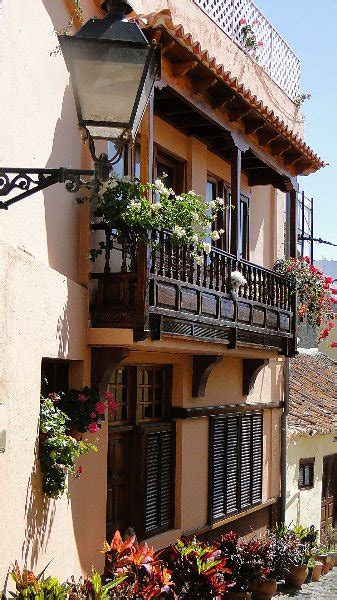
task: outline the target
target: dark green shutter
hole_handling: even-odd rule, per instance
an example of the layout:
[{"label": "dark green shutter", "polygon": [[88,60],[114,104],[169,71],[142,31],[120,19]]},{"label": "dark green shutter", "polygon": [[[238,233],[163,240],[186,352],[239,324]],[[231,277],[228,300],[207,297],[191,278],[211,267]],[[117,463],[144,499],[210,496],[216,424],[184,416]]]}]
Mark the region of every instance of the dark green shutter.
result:
[{"label": "dark green shutter", "polygon": [[225,513],[225,461],[226,420],[227,419],[221,417],[211,420],[212,455],[211,462],[211,480],[210,484],[212,489],[212,504],[211,508],[212,514],[212,520],[219,518]]},{"label": "dark green shutter", "polygon": [[238,459],[239,439],[239,416],[230,416],[226,418],[227,424],[226,455],[225,467],[226,479],[226,508],[225,512],[226,514],[234,512],[238,510],[238,469],[239,463]]},{"label": "dark green shutter", "polygon": [[169,424],[153,427],[149,427],[144,430],[145,442],[144,446],[145,458],[144,520],[144,534],[151,532],[155,533],[163,530],[167,530],[173,526],[174,512],[174,494],[175,438],[174,425],[170,423]]},{"label": "dark green shutter", "polygon": [[251,506],[251,502],[252,464],[252,419],[251,415],[243,415],[241,421],[240,457],[240,509],[243,510]]}]

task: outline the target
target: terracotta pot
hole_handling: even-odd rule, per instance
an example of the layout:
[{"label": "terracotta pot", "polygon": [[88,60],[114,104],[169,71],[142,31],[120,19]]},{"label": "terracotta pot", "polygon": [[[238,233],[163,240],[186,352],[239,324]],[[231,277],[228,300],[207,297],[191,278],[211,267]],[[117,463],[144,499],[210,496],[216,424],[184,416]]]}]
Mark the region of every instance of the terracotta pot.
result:
[{"label": "terracotta pot", "polygon": [[83,437],[83,433],[81,433],[76,425],[72,425],[67,432],[69,436],[73,437],[75,440],[80,441],[81,441]]},{"label": "terracotta pot", "polygon": [[326,574],[329,572],[330,568],[330,561],[327,554],[317,555],[318,560],[323,564],[322,574]]},{"label": "terracotta pot", "polygon": [[334,568],[335,564],[336,553],[334,552],[329,552],[328,557],[330,561],[330,570],[332,570]]},{"label": "terracotta pot", "polygon": [[297,565],[299,566],[292,565],[289,569],[285,571],[285,580],[286,584],[293,588],[300,589],[307,577],[308,573],[308,567],[305,565]]},{"label": "terracotta pot", "polygon": [[225,597],[226,598],[229,600],[251,600],[252,598],[251,593],[247,591],[246,592],[234,591],[228,591]]},{"label": "terracotta pot", "polygon": [[277,585],[276,580],[254,580],[249,583],[249,588],[252,593],[253,600],[271,600],[274,595],[276,594],[277,590]]},{"label": "terracotta pot", "polygon": [[320,578],[322,574],[323,564],[322,562],[316,562],[315,566],[313,567],[312,574],[312,582],[317,582]]},{"label": "terracotta pot", "polygon": [[336,568],[337,564],[337,552],[333,553],[335,554],[335,561],[334,565]]}]

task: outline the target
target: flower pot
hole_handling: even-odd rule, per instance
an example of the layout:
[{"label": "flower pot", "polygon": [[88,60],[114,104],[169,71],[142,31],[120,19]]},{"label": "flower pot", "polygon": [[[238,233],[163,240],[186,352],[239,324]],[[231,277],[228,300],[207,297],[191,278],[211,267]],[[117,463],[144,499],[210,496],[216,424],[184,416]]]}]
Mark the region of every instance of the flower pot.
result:
[{"label": "flower pot", "polygon": [[276,580],[254,580],[249,583],[249,588],[252,593],[252,600],[271,600],[276,593],[277,589],[277,585]]},{"label": "flower pot", "polygon": [[315,566],[313,567],[312,574],[312,582],[317,582],[320,578],[322,574],[323,564],[322,562],[316,562]]},{"label": "flower pot", "polygon": [[251,593],[247,591],[246,592],[234,591],[228,591],[225,597],[228,600],[251,600],[252,598]]},{"label": "flower pot", "polygon": [[71,425],[71,426],[67,432],[67,434],[75,439],[75,440],[80,441],[81,441],[83,437],[83,433],[81,433],[76,425]]},{"label": "flower pot", "polygon": [[334,552],[329,552],[328,555],[330,562],[330,570],[332,570],[334,568],[336,560],[336,553]]},{"label": "flower pot", "polygon": [[314,567],[312,566],[308,566],[308,574],[306,578],[304,583],[307,584],[312,582],[312,576]]},{"label": "flower pot", "polygon": [[318,560],[323,564],[322,574],[326,574],[329,572],[330,568],[330,561],[327,554],[317,555]]},{"label": "flower pot", "polygon": [[293,565],[285,571],[285,580],[286,584],[293,588],[300,589],[307,577],[308,573],[308,569],[306,565]]}]

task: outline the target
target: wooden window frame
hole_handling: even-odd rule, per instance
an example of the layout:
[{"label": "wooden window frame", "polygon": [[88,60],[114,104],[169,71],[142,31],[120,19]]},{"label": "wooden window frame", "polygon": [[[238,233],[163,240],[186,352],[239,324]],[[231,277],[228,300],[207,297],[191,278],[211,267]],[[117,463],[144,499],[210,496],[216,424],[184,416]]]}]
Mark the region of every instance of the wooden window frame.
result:
[{"label": "wooden window frame", "polygon": [[176,194],[180,194],[186,192],[186,161],[177,155],[156,143],[154,145],[154,158],[153,162],[154,176],[154,180],[158,178],[157,163],[159,162],[165,165],[174,170],[174,178],[173,189]]},{"label": "wooden window frame", "polygon": [[[70,384],[70,361],[66,359],[58,359],[43,357],[41,361],[41,392],[42,396],[46,397],[49,393],[53,392],[68,391]],[[45,384],[44,379],[46,378],[46,374],[44,372],[46,366],[54,367],[53,382],[48,381],[48,385]],[[67,372],[62,374],[61,373],[57,374],[58,367]],[[62,381],[62,384],[58,385],[56,380]]]},{"label": "wooden window frame", "polygon": [[[309,457],[311,458],[306,458],[300,459],[299,464],[298,488],[302,490],[308,489],[312,489],[314,486],[314,473],[315,457]],[[309,467],[310,471],[309,472],[309,483],[307,486],[305,483],[305,476],[303,473],[303,478],[302,480],[301,474],[301,470],[307,468],[305,467]]]},{"label": "wooden window frame", "polygon": [[[230,184],[218,176],[211,172],[207,172],[207,183],[215,184],[217,188],[217,196],[223,198],[228,207],[223,210],[224,214],[223,221],[226,227],[222,227],[225,231],[225,235],[219,240],[212,242],[213,247],[220,249],[233,256],[236,256],[235,239],[235,232],[232,228],[232,213],[235,208],[231,208],[231,191]],[[240,251],[242,261],[243,260],[249,261],[250,251],[250,197],[241,192],[240,201],[240,242],[241,246]],[[246,207],[247,218],[246,223],[241,219],[243,203]],[[246,224],[245,247],[243,247],[244,243],[244,227]],[[220,227],[217,225],[212,225],[212,229],[217,228],[221,228],[221,224]]]},{"label": "wooden window frame", "polygon": [[[175,501],[175,423],[172,419],[172,375],[173,369],[172,365],[152,364],[132,364],[119,367],[115,370],[128,369],[127,382],[130,387],[130,402],[127,421],[109,421],[109,432],[130,432],[130,443],[131,463],[134,467],[132,480],[130,484],[130,521],[135,525],[137,534],[142,541],[148,538],[170,530],[174,527]],[[147,457],[146,442],[151,434],[169,431],[172,433],[172,479],[171,484],[172,496],[171,515],[170,522],[150,530],[146,529],[146,498],[147,480],[146,463]],[[146,369],[162,370],[164,374],[163,388],[166,392],[164,397],[163,414],[157,418],[148,418],[144,421],[139,415],[139,390],[140,372]],[[159,493],[157,499],[160,504],[162,500]],[[114,390],[115,385],[110,385],[109,389]],[[161,513],[157,507],[157,514]],[[163,467],[159,465],[160,470]]]},{"label": "wooden window frame", "polygon": [[[232,413],[226,415],[214,416],[210,417],[209,446],[209,458],[208,511],[209,524],[212,525],[222,521],[230,517],[237,515],[262,504],[263,472],[263,413],[259,411]],[[214,489],[219,482],[214,481],[214,453],[215,449],[214,442],[215,427],[217,423],[222,424],[227,427],[226,422],[232,418],[236,418],[238,423],[237,434],[236,465],[235,486],[236,508],[230,511],[225,512],[214,517],[213,513],[214,503]],[[251,418],[250,463],[250,490],[251,502],[243,506],[241,503],[241,475],[242,453],[242,425],[243,419]],[[253,437],[253,424],[254,416],[259,416],[261,420],[260,434],[259,438],[260,448],[259,485],[259,499],[253,502],[254,478],[256,474],[255,469],[259,467],[254,461],[253,448],[255,441]],[[223,455],[224,457],[224,486],[226,485],[227,467],[226,457],[227,455],[225,446],[227,438],[224,437]],[[227,436],[227,429],[224,429],[226,436]]]}]

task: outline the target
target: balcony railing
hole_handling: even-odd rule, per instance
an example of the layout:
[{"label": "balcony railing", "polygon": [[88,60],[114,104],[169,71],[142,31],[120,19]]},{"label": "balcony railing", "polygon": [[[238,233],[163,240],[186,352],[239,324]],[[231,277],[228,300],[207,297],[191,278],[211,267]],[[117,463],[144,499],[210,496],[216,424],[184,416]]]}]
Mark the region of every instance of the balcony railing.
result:
[{"label": "balcony railing", "polygon": [[[173,245],[170,233],[153,231],[149,241],[139,240],[133,247],[119,246],[119,263],[117,268],[116,249],[106,255],[105,273],[92,274],[92,279],[97,281],[98,285],[93,297],[91,319],[93,327],[124,327],[134,329],[135,339],[139,340],[151,335],[155,340],[165,336],[180,336],[227,344],[234,349],[239,344],[274,349],[289,356],[295,351],[296,341],[295,332],[296,296],[289,280],[272,271],[243,260],[238,260],[233,256],[215,248],[204,258],[202,266],[196,263],[191,246],[181,247]],[[247,281],[237,294],[232,291],[231,276],[232,271],[240,271]],[[114,272],[111,272],[111,256],[113,256]]]},{"label": "balcony railing", "polygon": [[251,0],[193,0],[241,49],[247,52],[244,41],[244,37],[241,30],[240,20],[245,19],[250,26],[253,22],[257,40],[263,43],[256,52],[255,57],[258,63],[281,89],[293,100],[300,94],[301,63],[289,46]]}]

